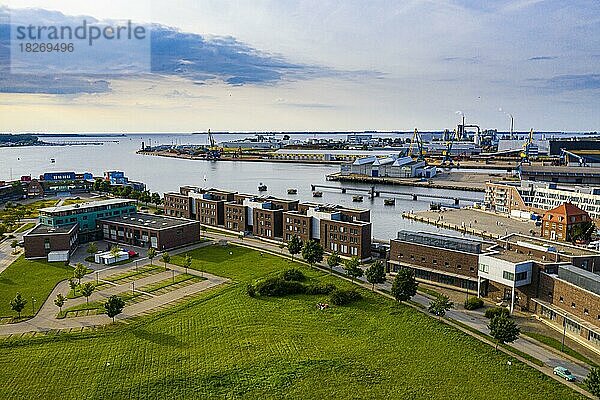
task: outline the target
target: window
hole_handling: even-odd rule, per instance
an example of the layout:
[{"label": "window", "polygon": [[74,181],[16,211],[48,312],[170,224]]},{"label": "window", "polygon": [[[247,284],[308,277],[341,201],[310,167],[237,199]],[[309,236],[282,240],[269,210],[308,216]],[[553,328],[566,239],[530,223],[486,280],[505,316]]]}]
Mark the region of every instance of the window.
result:
[{"label": "window", "polygon": [[589,315],[589,310],[586,308],[584,308],[584,312],[583,310],[584,315]]},{"label": "window", "polygon": [[506,271],[503,271],[503,278],[507,280],[514,281],[515,275],[514,277],[514,273]]},{"label": "window", "polygon": [[562,303],[564,303],[564,299],[563,296],[560,296],[559,298],[559,302]]},{"label": "window", "polygon": [[572,308],[576,308],[576,304],[573,302],[572,301],[571,306]]},{"label": "window", "polygon": [[515,277],[516,281],[520,281],[528,279],[527,278],[527,271],[523,271],[525,272],[521,272],[517,273]]},{"label": "window", "polygon": [[479,264],[479,271],[485,273],[489,273],[489,266],[485,264]]},{"label": "window", "polygon": [[437,260],[435,259],[433,259],[432,262],[434,265],[437,264]]}]

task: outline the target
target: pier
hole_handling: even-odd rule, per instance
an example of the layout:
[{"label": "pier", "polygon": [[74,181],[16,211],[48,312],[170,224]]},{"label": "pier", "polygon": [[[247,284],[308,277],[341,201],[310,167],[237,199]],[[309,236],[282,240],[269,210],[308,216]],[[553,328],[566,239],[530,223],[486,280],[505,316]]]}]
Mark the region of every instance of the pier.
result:
[{"label": "pier", "polygon": [[363,188],[339,186],[316,184],[311,184],[311,190],[314,191],[318,189],[324,189],[339,190],[343,193],[347,193],[348,191],[368,194],[370,198],[380,197],[381,194],[393,196],[405,196],[410,197],[413,201],[417,201],[419,198],[451,200],[455,205],[459,205],[460,201],[467,202],[480,202],[482,199],[478,199],[456,196],[448,196],[432,194],[424,194],[408,192],[385,190],[376,189],[374,185],[369,188]]}]

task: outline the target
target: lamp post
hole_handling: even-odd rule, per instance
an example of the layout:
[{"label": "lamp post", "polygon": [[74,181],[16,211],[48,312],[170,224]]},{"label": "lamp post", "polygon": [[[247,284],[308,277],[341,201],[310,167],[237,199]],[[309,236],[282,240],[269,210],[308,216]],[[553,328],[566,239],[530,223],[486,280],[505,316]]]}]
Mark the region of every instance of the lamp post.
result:
[{"label": "lamp post", "polygon": [[132,281],[132,295],[136,294],[135,293],[135,281]]},{"label": "lamp post", "polygon": [[32,298],[32,314],[35,315],[35,304],[36,300],[33,296]]},{"label": "lamp post", "polygon": [[100,272],[96,271],[96,282],[98,286],[99,283],[99,273]]},{"label": "lamp post", "polygon": [[566,333],[566,319],[563,315],[563,333],[561,347],[561,352],[564,352],[565,339]]}]

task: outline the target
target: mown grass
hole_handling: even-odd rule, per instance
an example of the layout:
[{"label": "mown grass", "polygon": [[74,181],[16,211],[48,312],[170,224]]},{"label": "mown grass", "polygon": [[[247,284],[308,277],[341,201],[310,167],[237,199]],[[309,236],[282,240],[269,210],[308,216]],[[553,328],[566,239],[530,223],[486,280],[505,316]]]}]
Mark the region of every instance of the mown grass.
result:
[{"label": "mown grass", "polygon": [[[538,333],[525,331],[521,333],[532,338],[557,350],[561,351],[562,347],[562,343],[558,340]],[[591,360],[585,356],[574,350],[565,345],[564,348],[564,353],[591,366],[597,366],[597,363]]]},{"label": "mown grass", "polygon": [[22,225],[14,232],[17,233],[21,233],[33,228],[35,225],[35,223],[33,223],[29,222]]},{"label": "mown grass", "polygon": [[66,266],[61,262],[51,263],[40,260],[27,260],[22,256],[16,260],[5,270],[0,275],[0,316],[5,317],[14,316],[18,315],[10,309],[10,302],[15,296],[18,291],[28,302],[25,308],[21,313],[22,317],[32,317],[32,296],[36,300],[35,305],[36,313],[58,282],[72,277],[73,270],[70,266]]},{"label": "mown grass", "polygon": [[[579,394],[535,370],[514,360],[510,369],[506,368],[508,356],[453,328],[407,306],[403,306],[367,290],[361,290],[364,299],[349,306],[318,310],[315,306],[318,301],[328,301],[327,296],[298,295],[279,298],[251,298],[246,293],[246,283],[281,272],[291,264],[286,260],[242,248],[209,246],[192,253],[195,268],[231,278],[231,283],[206,292],[192,301],[124,325],[91,333],[64,334],[26,339],[11,339],[0,343],[0,364],[8,367],[0,369],[0,398],[20,399],[41,398],[79,399],[84,398],[115,399],[434,399],[582,399]],[[338,287],[350,287],[350,282],[294,264],[314,281],[335,283]]]}]

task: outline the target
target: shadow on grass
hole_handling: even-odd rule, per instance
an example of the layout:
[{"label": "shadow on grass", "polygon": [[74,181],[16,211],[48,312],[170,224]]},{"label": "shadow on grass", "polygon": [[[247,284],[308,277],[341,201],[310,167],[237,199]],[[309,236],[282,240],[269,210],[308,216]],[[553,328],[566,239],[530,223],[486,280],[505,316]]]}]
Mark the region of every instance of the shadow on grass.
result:
[{"label": "shadow on grass", "polygon": [[178,348],[182,346],[181,341],[176,338],[176,336],[168,334],[161,332],[151,332],[147,330],[143,329],[134,329],[132,332],[135,337],[148,341],[155,344],[172,347],[176,347]]}]

